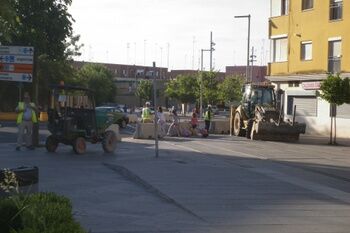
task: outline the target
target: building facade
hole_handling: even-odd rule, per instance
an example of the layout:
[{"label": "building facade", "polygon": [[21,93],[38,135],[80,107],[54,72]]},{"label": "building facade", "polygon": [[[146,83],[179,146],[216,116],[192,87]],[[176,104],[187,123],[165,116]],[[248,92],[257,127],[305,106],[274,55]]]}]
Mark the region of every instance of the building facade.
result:
[{"label": "building facade", "polygon": [[[267,67],[265,66],[250,66],[249,68],[251,73],[250,74],[250,75],[252,78],[251,82],[256,83],[262,82],[266,81],[265,77],[267,74]],[[226,66],[226,76],[237,76],[246,77],[246,67],[248,66]]]},{"label": "building facade", "polygon": [[[87,64],[98,64],[103,65],[109,69],[113,73],[113,77],[117,90],[116,99],[119,104],[125,104],[128,106],[141,106],[145,103],[142,103],[135,93],[139,82],[142,80],[153,80],[154,74],[156,77],[157,88],[161,94],[165,89],[165,84],[168,79],[168,68],[159,67],[153,68],[153,67],[130,65],[117,64],[103,63],[94,63],[88,62],[74,61],[73,66],[79,69],[80,68]],[[162,95],[158,100],[160,105],[167,106],[167,99]]]},{"label": "building facade", "polygon": [[[298,121],[307,123],[307,133],[311,134],[328,135],[330,128],[330,104],[319,97],[319,90],[322,80],[326,79],[328,73],[340,73],[341,77],[350,77],[350,0],[271,0],[271,17],[269,20],[269,36],[271,43],[271,61],[268,66],[268,74],[267,78],[276,85],[277,89],[285,90],[285,94],[283,99],[285,116],[290,119],[294,113],[294,106],[296,106],[296,116]],[[350,105],[345,104],[337,108],[337,122],[338,136],[348,138],[350,138]]]}]

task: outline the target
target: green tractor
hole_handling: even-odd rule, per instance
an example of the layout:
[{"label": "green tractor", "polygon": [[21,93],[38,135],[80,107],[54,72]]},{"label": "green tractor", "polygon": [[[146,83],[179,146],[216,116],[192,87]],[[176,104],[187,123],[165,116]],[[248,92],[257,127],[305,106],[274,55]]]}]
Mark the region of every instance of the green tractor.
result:
[{"label": "green tractor", "polygon": [[[283,110],[283,106],[278,106],[273,85],[263,83],[261,84],[246,84],[243,88],[243,97],[240,106],[231,110],[231,132],[236,136],[245,136],[253,140],[291,141],[298,141],[301,133],[305,134],[306,124],[295,122],[295,114],[292,121],[284,121]],[[277,93],[281,96],[284,92],[280,91]]]},{"label": "green tractor", "polygon": [[113,153],[117,144],[117,137],[114,122],[113,116],[101,111],[95,111],[95,104],[93,92],[91,90],[80,87],[63,85],[54,85],[50,86],[51,89],[50,94],[48,112],[48,129],[51,134],[46,140],[46,148],[48,152],[55,152],[59,144],[71,145],[76,154],[82,154],[86,152],[86,141],[93,143],[97,143],[101,142],[103,150],[107,153]]}]

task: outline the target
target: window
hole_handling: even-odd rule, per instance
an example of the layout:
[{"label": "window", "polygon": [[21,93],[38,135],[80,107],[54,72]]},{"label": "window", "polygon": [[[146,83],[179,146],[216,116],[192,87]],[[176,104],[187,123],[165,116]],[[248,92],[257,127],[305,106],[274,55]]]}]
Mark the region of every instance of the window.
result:
[{"label": "window", "polygon": [[288,60],[287,58],[288,56],[288,38],[284,37],[285,38],[280,38],[272,39],[272,62],[284,62]]},{"label": "window", "polygon": [[337,20],[342,19],[342,15],[343,1],[341,0],[330,0],[330,20]]},{"label": "window", "polygon": [[330,41],[329,42],[329,50],[328,55],[329,53],[328,60],[328,72],[333,73],[339,73],[341,70],[341,40],[332,40]]},{"label": "window", "polygon": [[299,87],[300,86],[300,82],[298,81],[291,81],[289,82],[288,83],[288,87]]},{"label": "window", "polygon": [[304,61],[312,60],[312,42],[310,41],[306,41],[308,42],[302,42],[301,45],[301,60]]},{"label": "window", "polygon": [[286,15],[288,14],[289,8],[289,0],[271,0],[271,17]]},{"label": "window", "polygon": [[313,7],[313,0],[302,0],[302,10],[306,10],[314,8]]}]

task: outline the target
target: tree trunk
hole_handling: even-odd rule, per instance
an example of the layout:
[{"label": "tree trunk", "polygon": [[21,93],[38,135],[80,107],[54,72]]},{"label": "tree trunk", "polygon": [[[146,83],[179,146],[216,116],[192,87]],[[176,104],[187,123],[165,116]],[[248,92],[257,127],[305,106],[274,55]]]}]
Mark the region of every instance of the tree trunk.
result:
[{"label": "tree trunk", "polygon": [[333,144],[337,144],[336,140],[337,134],[337,128],[336,119],[337,119],[335,115],[334,120],[334,137]]},{"label": "tree trunk", "polygon": [[331,116],[331,120],[330,133],[330,139],[329,144],[331,144],[332,146],[333,142],[333,116]]}]

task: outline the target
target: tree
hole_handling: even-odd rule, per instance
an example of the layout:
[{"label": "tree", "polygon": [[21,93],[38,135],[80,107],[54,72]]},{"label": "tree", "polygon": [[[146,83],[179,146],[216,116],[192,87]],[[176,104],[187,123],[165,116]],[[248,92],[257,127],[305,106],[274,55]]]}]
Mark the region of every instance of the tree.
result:
[{"label": "tree", "polygon": [[97,105],[107,102],[114,102],[116,94],[116,88],[115,84],[113,80],[113,75],[111,71],[103,65],[93,64],[89,64],[84,66],[78,71],[77,82],[86,87],[94,91],[95,99]]},{"label": "tree", "polygon": [[165,91],[168,97],[175,99],[181,102],[182,103],[188,103],[195,102],[198,95],[199,85],[197,81],[196,76],[184,75],[180,75],[175,78],[177,79],[172,80],[168,83]]},{"label": "tree", "polygon": [[[0,36],[0,42],[4,45],[18,45],[33,46],[35,49],[35,69],[36,71],[33,83],[35,87],[38,82],[39,90],[44,93],[38,95],[40,102],[46,102],[47,98],[41,98],[48,90],[48,84],[61,80],[66,80],[74,76],[74,70],[68,61],[74,56],[79,54],[80,45],[78,44],[79,36],[74,36],[73,31],[72,24],[74,20],[68,12],[68,8],[72,2],[71,0],[35,0],[31,1],[23,0],[0,0],[1,3],[0,20],[6,21],[5,25],[0,23],[5,28],[6,36]],[[17,92],[16,86],[9,82],[1,83],[13,92]],[[16,103],[16,98],[8,100]],[[0,99],[6,98],[1,94]],[[25,84],[27,89],[30,84]],[[4,9],[2,3],[6,3]]]},{"label": "tree", "polygon": [[138,84],[136,91],[136,97],[137,95],[140,99],[140,102],[144,101],[148,101],[152,99],[153,93],[153,86],[151,81],[149,80],[141,80]]},{"label": "tree", "polygon": [[[337,73],[337,75],[329,74],[326,80],[323,81],[320,89],[322,92],[320,96],[328,102],[330,103],[331,109],[331,121],[330,140],[329,144],[336,144],[336,107],[345,103],[350,103],[350,83],[349,78],[342,79]],[[334,139],[333,136],[333,127],[334,129]],[[334,121],[334,126],[333,123],[333,119]]]},{"label": "tree", "polygon": [[9,33],[9,32],[15,21],[15,11],[12,5],[13,5],[12,0],[0,0],[0,42],[3,40],[10,40]]},{"label": "tree", "polygon": [[[201,79],[203,82],[203,103],[206,104],[217,104],[219,100],[219,89],[218,87],[219,81],[217,77],[217,73],[215,72],[200,72],[199,75],[197,80],[198,80],[200,86]],[[201,75],[202,77],[199,76]]]},{"label": "tree", "polygon": [[225,78],[223,82],[219,84],[219,99],[224,103],[230,103],[236,101],[238,101],[242,99],[242,88],[244,81],[243,77],[237,76],[229,76]]}]

